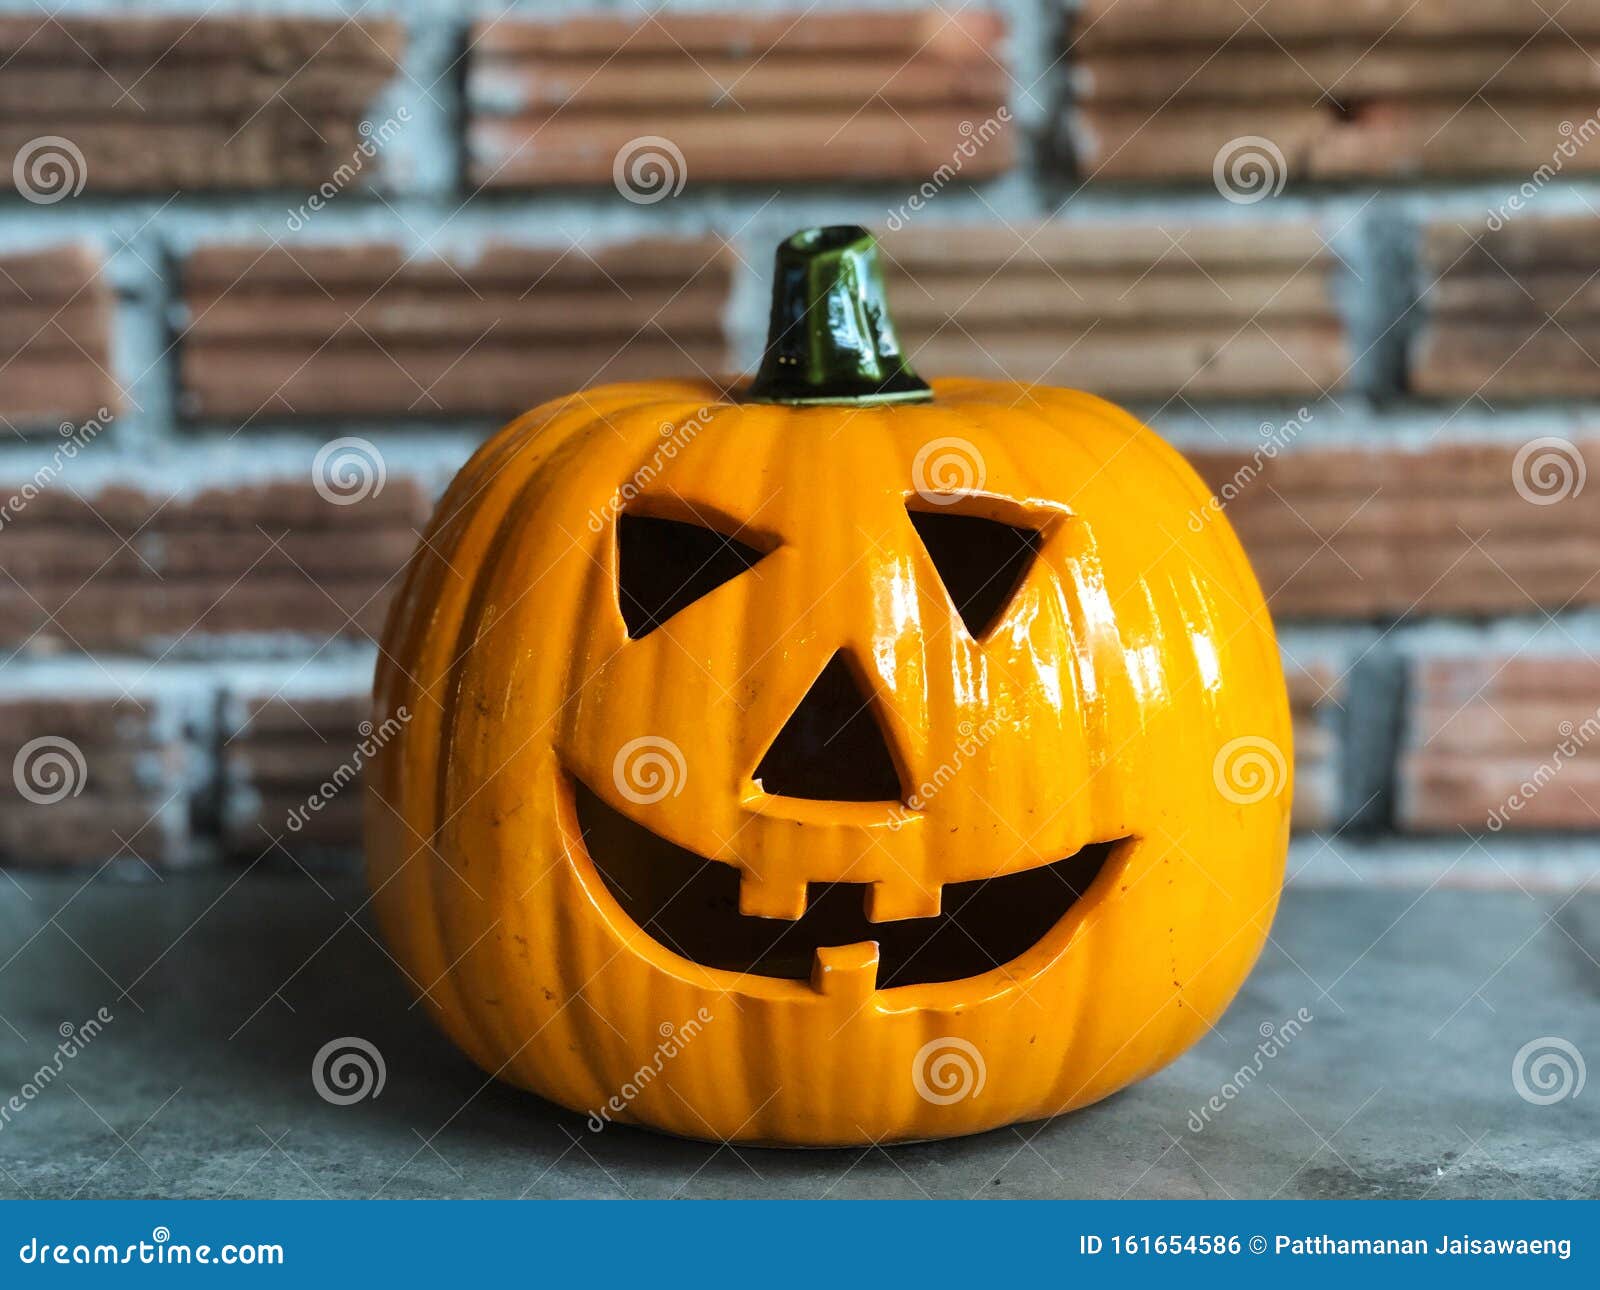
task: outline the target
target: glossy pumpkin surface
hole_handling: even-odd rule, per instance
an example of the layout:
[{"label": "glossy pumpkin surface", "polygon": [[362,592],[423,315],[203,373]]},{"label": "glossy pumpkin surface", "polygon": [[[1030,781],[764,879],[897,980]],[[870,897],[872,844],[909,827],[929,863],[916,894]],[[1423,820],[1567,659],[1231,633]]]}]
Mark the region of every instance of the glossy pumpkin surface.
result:
[{"label": "glossy pumpkin surface", "polygon": [[[507,426],[475,455],[445,496],[392,612],[377,676],[377,718],[403,722],[369,769],[369,870],[382,931],[431,1015],[483,1069],[591,1117],[733,1142],[829,1145],[951,1136],[1056,1114],[1098,1100],[1175,1059],[1220,1016],[1265,942],[1282,877],[1290,800],[1288,707],[1269,615],[1237,540],[1182,457],[1126,413],[1084,393],[956,379],[934,383],[931,402],[882,406],[749,404],[697,381],[609,386],[549,404]],[[893,798],[775,793],[756,771],[830,665],[853,684],[901,789]],[[673,521],[736,538],[754,561],[641,631],[624,614],[623,517]],[[965,620],[917,522],[929,514],[963,516],[1035,535],[1023,568],[981,635]],[[810,755],[841,761],[824,738]]]}]

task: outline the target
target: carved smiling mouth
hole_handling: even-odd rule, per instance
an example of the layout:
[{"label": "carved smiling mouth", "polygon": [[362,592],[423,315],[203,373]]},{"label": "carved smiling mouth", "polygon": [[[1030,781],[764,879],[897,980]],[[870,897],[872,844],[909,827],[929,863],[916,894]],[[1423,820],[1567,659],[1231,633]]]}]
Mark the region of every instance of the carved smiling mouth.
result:
[{"label": "carved smiling mouth", "polygon": [[805,913],[794,921],[742,915],[739,911],[740,870],[729,864],[708,859],[662,838],[615,809],[574,778],[572,786],[578,824],[591,864],[625,913],[663,948],[703,966],[769,978],[813,980],[819,950],[875,942],[878,948],[878,988],[951,981],[979,975],[1017,959],[1044,939],[1088,890],[1128,838],[1092,844],[1060,860],[1001,877],[944,885],[939,915],[877,923],[867,920],[864,907],[870,884],[843,882],[810,885]]}]

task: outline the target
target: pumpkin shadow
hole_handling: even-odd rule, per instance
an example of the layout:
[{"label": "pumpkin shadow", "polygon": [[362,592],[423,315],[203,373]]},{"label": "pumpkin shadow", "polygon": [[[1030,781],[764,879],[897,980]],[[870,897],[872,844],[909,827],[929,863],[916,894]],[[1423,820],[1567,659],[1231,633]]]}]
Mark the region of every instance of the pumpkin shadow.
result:
[{"label": "pumpkin shadow", "polygon": [[[514,1111],[524,1123],[565,1119],[581,1127],[581,1118],[492,1080],[456,1049],[429,1019],[413,988],[383,947],[358,879],[319,877],[326,901],[302,888],[288,901],[270,900],[261,917],[228,924],[174,967],[192,983],[182,1023],[202,1022],[206,1054],[252,1091],[249,1101],[275,1103],[282,1097],[313,1110],[325,1105],[341,1110],[360,1104],[363,1120],[389,1122],[414,1143],[413,1130],[425,1137],[449,1123],[454,1135],[488,1120],[504,1143],[501,1115]],[[191,1046],[203,1037],[190,1031]]]},{"label": "pumpkin shadow", "polygon": [[[392,1180],[393,1164],[373,1170],[371,1187],[387,1195],[497,1194],[511,1178],[514,1194],[559,1160],[590,1164],[597,1191],[627,1195],[635,1167],[657,1180],[691,1177],[719,1148],[613,1126],[596,1135],[585,1117],[491,1077],[458,1050],[431,1021],[407,978],[385,949],[367,906],[365,886],[353,875],[317,875],[315,887],[300,875],[283,875],[239,885],[254,907],[248,917],[210,915],[166,955],[143,990],[164,1000],[149,1012],[155,1049],[188,1054],[181,1083],[219,1086],[270,1128],[288,1125],[374,1144],[386,1160],[417,1156]],[[490,1177],[470,1165],[492,1158],[504,1162],[509,1150],[515,1162]],[[449,1162],[470,1164],[463,1178]]]},{"label": "pumpkin shadow", "polygon": [[[144,1012],[120,1037],[138,1046],[125,1055],[163,1083],[214,1099],[272,1136],[290,1128],[290,1146],[311,1136],[350,1144],[351,1159],[369,1157],[350,1189],[385,1195],[586,1194],[629,1196],[846,1194],[873,1185],[916,1196],[923,1187],[941,1195],[940,1177],[986,1178],[1015,1155],[1020,1145],[1009,1129],[940,1142],[886,1144],[881,1148],[731,1147],[614,1123],[595,1133],[586,1118],[490,1077],[457,1050],[433,1024],[383,946],[367,911],[365,888],[353,877],[285,875],[242,882],[175,941],[192,911],[165,928],[128,929],[130,962],[157,959],[136,990]],[[1058,1121],[1019,1126],[1023,1135],[1061,1133],[1097,1107]],[[382,1087],[372,1095],[373,1052],[382,1066]],[[197,910],[213,898],[208,888],[193,900]],[[330,1064],[339,1053],[345,1057],[342,1075]],[[318,1055],[335,1044],[319,1069]]]}]

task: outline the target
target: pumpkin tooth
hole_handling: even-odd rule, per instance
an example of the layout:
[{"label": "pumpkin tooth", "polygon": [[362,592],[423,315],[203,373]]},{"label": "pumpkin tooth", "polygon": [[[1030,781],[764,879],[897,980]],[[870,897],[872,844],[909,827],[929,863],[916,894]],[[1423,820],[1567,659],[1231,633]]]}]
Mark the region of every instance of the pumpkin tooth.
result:
[{"label": "pumpkin tooth", "polygon": [[865,916],[872,923],[939,916],[942,909],[942,887],[938,885],[928,887],[911,880],[873,882],[867,889],[864,904]]},{"label": "pumpkin tooth", "polygon": [[829,997],[861,1001],[876,990],[880,959],[878,942],[864,941],[841,946],[821,947],[815,950],[810,981],[813,991]]},{"label": "pumpkin tooth", "polygon": [[739,889],[739,911],[742,915],[792,921],[800,919],[807,910],[807,885],[803,882],[797,883],[766,879],[745,873],[741,879]]}]

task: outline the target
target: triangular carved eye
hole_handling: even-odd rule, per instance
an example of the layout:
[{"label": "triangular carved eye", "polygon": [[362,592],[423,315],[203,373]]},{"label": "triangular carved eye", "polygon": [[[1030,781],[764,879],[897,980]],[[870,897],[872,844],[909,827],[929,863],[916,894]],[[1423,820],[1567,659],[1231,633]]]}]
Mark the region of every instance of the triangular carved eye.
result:
[{"label": "triangular carved eye", "polygon": [[766,553],[712,529],[672,519],[624,514],[618,520],[619,604],[629,638],[637,639],[646,635],[681,610],[756,564]]},{"label": "triangular carved eye", "polygon": [[868,699],[841,652],[835,654],[800,702],[763,757],[753,776],[766,794],[829,801],[901,801],[903,790],[895,765]]},{"label": "triangular carved eye", "polygon": [[980,640],[998,622],[1037,555],[1041,540],[1040,531],[987,518],[956,513],[910,510],[909,516],[962,620],[973,637]]}]

